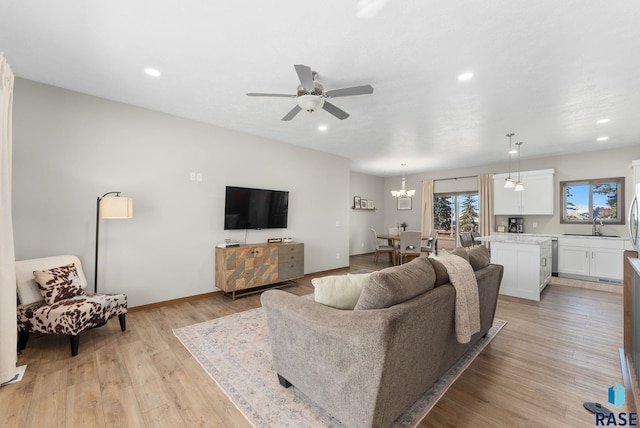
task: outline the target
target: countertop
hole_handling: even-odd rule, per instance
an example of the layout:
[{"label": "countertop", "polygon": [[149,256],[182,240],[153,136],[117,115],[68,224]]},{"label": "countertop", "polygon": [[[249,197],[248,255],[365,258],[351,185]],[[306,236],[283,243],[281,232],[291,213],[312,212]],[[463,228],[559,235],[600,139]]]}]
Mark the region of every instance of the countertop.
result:
[{"label": "countertop", "polygon": [[591,239],[596,239],[619,240],[627,240],[627,238],[618,236],[596,235],[598,236],[590,235],[556,234],[542,234],[520,233],[509,233],[495,232],[490,235],[493,236],[528,236],[537,237],[560,238],[568,238]]},{"label": "countertop", "polygon": [[489,236],[474,238],[474,240],[478,240],[486,242],[503,243],[515,243],[520,244],[539,245],[551,240],[551,236],[545,236],[529,234],[516,234],[512,233],[510,234],[507,233],[503,234],[497,234]]}]

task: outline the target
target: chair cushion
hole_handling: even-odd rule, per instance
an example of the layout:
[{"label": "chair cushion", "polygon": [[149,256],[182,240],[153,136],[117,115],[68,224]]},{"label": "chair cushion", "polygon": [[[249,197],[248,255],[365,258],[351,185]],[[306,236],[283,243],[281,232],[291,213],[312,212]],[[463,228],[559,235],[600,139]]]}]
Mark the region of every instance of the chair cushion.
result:
[{"label": "chair cushion", "polygon": [[411,299],[432,289],[435,283],[435,272],[427,257],[419,257],[406,264],[388,268],[372,273],[368,281],[364,286],[359,299],[354,309],[359,310],[387,308]]},{"label": "chair cushion", "polygon": [[37,270],[33,272],[35,280],[46,303],[51,304],[76,296],[83,295],[85,291],[80,287],[80,282],[75,264],[73,263],[63,266],[61,266],[46,270]]},{"label": "chair cushion", "polygon": [[18,305],[17,312],[18,330],[23,331],[56,334],[75,335],[84,330],[104,324],[112,317],[123,314],[127,312],[127,297],[123,294],[95,294],[78,296],[56,302],[50,305],[41,302],[29,305]]},{"label": "chair cushion", "polygon": [[317,278],[313,278],[311,282],[314,287],[314,300],[318,303],[338,309],[352,310],[357,303],[364,285],[371,275],[371,272],[359,274],[333,275]]}]

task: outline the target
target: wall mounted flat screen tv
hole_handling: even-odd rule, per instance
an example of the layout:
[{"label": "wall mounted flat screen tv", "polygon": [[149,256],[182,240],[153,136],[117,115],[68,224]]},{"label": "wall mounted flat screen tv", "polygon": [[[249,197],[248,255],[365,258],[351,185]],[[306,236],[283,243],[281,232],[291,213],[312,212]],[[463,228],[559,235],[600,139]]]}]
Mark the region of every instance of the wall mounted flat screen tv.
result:
[{"label": "wall mounted flat screen tv", "polygon": [[287,228],[289,191],[281,191],[240,187],[226,186],[225,214],[224,230],[247,229]]}]

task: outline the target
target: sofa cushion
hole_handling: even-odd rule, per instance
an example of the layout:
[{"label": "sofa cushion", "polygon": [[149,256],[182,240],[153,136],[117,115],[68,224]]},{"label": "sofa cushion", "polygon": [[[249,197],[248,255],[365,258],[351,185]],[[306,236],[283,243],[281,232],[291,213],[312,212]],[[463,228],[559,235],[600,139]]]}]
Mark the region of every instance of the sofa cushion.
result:
[{"label": "sofa cushion", "polygon": [[490,264],[490,255],[488,250],[486,246],[482,245],[470,249],[468,253],[469,261],[474,271],[480,270]]},{"label": "sofa cushion", "polygon": [[45,270],[35,270],[33,273],[36,282],[46,303],[50,305],[65,299],[85,294],[80,284],[80,280],[74,263]]},{"label": "sofa cushion", "polygon": [[367,273],[339,275],[332,275],[319,278],[313,278],[311,281],[314,288],[314,298],[316,302],[338,309],[352,310],[357,303],[362,291],[364,285],[371,275],[371,271]]},{"label": "sofa cushion", "polygon": [[359,310],[386,308],[409,300],[434,288],[436,275],[432,266],[427,257],[421,256],[405,264],[388,268],[372,273],[369,279],[365,284],[359,299],[354,309]]},{"label": "sofa cushion", "polygon": [[435,283],[434,287],[436,287],[449,283],[449,276],[446,268],[442,263],[438,261],[438,257],[429,257],[429,260],[434,270],[436,276]]}]

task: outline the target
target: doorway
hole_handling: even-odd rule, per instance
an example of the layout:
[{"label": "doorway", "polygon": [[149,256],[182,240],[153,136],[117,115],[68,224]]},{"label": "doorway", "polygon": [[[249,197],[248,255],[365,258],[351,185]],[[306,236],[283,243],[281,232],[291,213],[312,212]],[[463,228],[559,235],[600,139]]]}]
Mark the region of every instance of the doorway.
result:
[{"label": "doorway", "polygon": [[477,232],[479,227],[479,215],[478,193],[467,193],[443,194],[438,194],[434,195],[434,225],[438,233],[438,249],[452,250],[460,245],[459,238],[460,232]]}]

